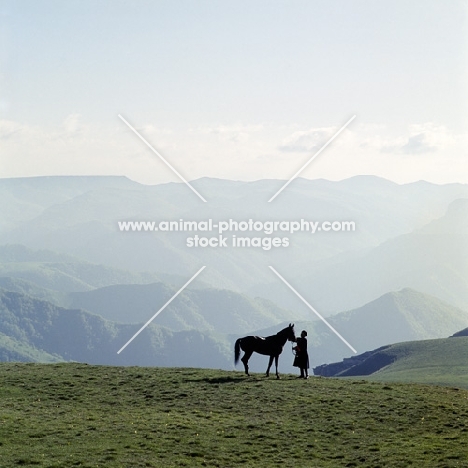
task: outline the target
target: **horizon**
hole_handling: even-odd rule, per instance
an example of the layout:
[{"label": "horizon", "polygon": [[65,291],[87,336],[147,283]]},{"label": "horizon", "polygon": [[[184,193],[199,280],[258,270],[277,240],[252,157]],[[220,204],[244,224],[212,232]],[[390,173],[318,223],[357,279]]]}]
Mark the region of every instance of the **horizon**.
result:
[{"label": "horizon", "polygon": [[[61,174],[45,175],[18,176],[10,177],[0,177],[0,181],[9,180],[16,180],[57,178],[119,178],[126,179],[137,184],[150,187],[173,184],[180,184],[184,185],[184,182],[178,180],[155,183],[144,183],[134,179],[129,176],[122,174]],[[313,178],[301,177],[297,177],[292,181],[301,180],[311,182],[324,181],[326,182],[337,183],[360,178],[378,179],[401,186],[421,183],[425,183],[438,186],[451,185],[467,185],[468,182],[453,182],[439,183],[421,179],[405,182],[400,182],[374,174],[357,174],[341,179]],[[220,181],[244,183],[253,183],[265,181],[282,182],[287,182],[288,179],[266,178],[251,180],[245,180],[224,178],[218,177],[203,176],[195,179],[189,179],[190,184],[191,183],[206,179]]]}]

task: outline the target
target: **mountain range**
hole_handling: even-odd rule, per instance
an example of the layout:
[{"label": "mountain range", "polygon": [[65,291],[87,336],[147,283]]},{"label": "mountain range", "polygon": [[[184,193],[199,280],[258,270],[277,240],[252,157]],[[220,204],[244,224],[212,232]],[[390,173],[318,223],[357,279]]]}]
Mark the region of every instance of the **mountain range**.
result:
[{"label": "mountain range", "polygon": [[[142,313],[140,324],[128,317],[118,320],[123,310],[107,305],[106,318],[88,310],[99,307],[106,298],[112,298],[112,288],[117,288],[118,294],[113,298],[115,305],[122,299],[127,300],[126,288],[108,287],[84,293],[72,293],[53,298],[64,303],[76,301],[89,309],[67,308],[15,291],[0,290],[0,350],[3,360],[18,360],[33,361],[70,360],[97,364],[210,367],[232,369],[233,344],[238,337],[249,334],[268,336],[276,333],[288,323],[279,323],[266,329],[248,331],[249,324],[239,321],[239,317],[258,315],[260,321],[266,321],[266,315],[262,316],[266,304],[263,300],[255,301],[239,295],[233,299],[230,292],[210,288],[190,291],[186,297],[179,297],[149,326],[118,356],[117,352],[151,315]],[[335,315],[328,320],[359,352],[393,342],[441,337],[457,332],[468,324],[468,314],[437,299],[409,289],[389,293],[361,308]],[[320,321],[303,321],[291,315],[290,320],[294,321],[297,334],[304,328],[308,331],[310,361],[313,366],[354,354]],[[157,283],[144,286],[155,302],[162,304],[168,291]],[[221,314],[209,313],[216,310],[214,296],[232,307],[237,304],[237,313]],[[294,372],[288,343],[281,359],[282,372]],[[263,372],[266,367],[265,357],[253,355],[252,370]],[[25,282],[15,280],[10,283],[10,289],[25,290]],[[188,326],[188,322],[195,317],[200,319],[199,327]],[[166,316],[166,327],[159,319]],[[138,292],[140,285],[130,286],[136,288],[133,293]],[[277,308],[278,315],[286,312]],[[169,328],[174,323],[177,330]],[[237,325],[238,333],[232,332]],[[140,306],[147,304],[145,299]]]},{"label": "mountain range", "polygon": [[[308,331],[311,366],[352,358],[354,354],[267,266],[271,265],[295,287],[360,354],[394,343],[443,338],[468,327],[467,241],[468,227],[468,185],[452,184],[439,186],[425,182],[400,185],[372,176],[361,176],[337,182],[297,179],[273,203],[266,203],[283,181],[269,180],[241,182],[207,178],[192,183],[209,201],[203,205],[182,183],[145,186],[122,177],[53,177],[22,179],[0,179],[0,199],[4,208],[0,214],[0,359],[51,362],[59,360],[118,365],[190,366],[232,369],[233,342],[242,335],[268,336],[295,321],[297,335],[302,328]],[[187,248],[187,232],[120,232],[116,222],[126,220],[210,220],[298,221],[355,221],[355,232],[278,233],[247,233],[251,237],[288,236],[291,247],[266,250],[259,248]],[[204,264],[207,268],[119,355],[116,351]],[[287,344],[281,360],[280,372],[294,371]],[[253,355],[251,369],[264,372],[266,365],[265,357]]]},{"label": "mountain range", "polygon": [[[271,180],[240,182],[206,178],[193,181],[193,186],[210,201],[204,205],[182,184],[142,185],[121,177],[55,177],[0,180],[0,202],[8,208],[0,213],[0,244],[22,244],[33,249],[46,249],[78,257],[87,261],[134,272],[190,277],[203,265],[207,266],[200,280],[214,287],[265,297],[288,309],[296,309],[299,303],[294,295],[280,283],[267,266],[272,265],[284,276],[307,293],[310,301],[325,315],[360,306],[391,290],[412,287],[463,307],[467,306],[465,278],[466,264],[454,261],[453,256],[465,252],[466,225],[459,225],[466,214],[466,202],[449,208],[451,203],[468,197],[468,186],[459,184],[436,185],[424,182],[401,185],[373,176],[360,176],[338,182],[297,179],[273,203],[266,203],[283,181]],[[357,225],[354,232],[280,233],[272,234],[290,237],[290,246],[266,251],[260,248],[190,248],[186,246],[187,232],[119,232],[117,222],[127,220],[209,220],[272,220],[353,221]],[[440,218],[448,224],[444,233],[430,223]],[[437,256],[442,244],[451,249],[449,257]],[[428,239],[426,229],[436,229]],[[461,233],[457,239],[452,235],[456,232]]]},{"label": "mountain range", "polygon": [[[438,297],[462,308],[468,309],[468,199],[459,199],[450,204],[445,215],[413,231],[385,241],[373,249],[340,255],[330,259],[300,268],[295,277],[296,288],[304,292],[313,301],[313,305],[323,311],[332,310],[339,311],[351,307],[356,307],[389,291],[409,287]],[[279,289],[276,282],[271,282],[267,285],[253,287],[249,293],[268,297],[285,307],[292,307],[292,302],[284,300],[284,292]]]}]

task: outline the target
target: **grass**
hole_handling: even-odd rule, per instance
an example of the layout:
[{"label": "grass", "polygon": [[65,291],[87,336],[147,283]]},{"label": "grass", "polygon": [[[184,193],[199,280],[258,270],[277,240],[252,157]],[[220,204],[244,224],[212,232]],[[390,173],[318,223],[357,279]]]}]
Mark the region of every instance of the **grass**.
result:
[{"label": "grass", "polygon": [[202,466],[319,467],[468,467],[468,391],[452,388],[406,384],[369,382],[361,380],[314,378],[305,381],[286,374],[279,381],[258,375],[248,378],[239,372],[187,369],[89,366],[81,364],[22,364],[2,363],[0,369],[0,466],[77,467],[156,467]]},{"label": "grass", "polygon": [[462,337],[417,341],[394,344],[382,352],[396,358],[394,362],[366,378],[373,381],[388,382],[396,381],[401,382],[415,382],[425,384],[434,384],[458,387],[468,389],[468,337]]}]

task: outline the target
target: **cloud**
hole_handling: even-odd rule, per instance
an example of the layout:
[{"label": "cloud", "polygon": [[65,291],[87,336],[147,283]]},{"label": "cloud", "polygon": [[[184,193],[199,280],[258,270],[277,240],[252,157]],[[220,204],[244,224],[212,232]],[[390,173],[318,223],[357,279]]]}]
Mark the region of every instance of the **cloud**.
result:
[{"label": "cloud", "polygon": [[412,155],[417,155],[436,152],[440,150],[446,150],[455,143],[456,137],[444,126],[436,125],[432,123],[426,123],[422,124],[416,124],[409,127],[409,135],[405,138],[400,137],[391,142],[387,142],[381,146],[380,151],[386,153],[392,153]]},{"label": "cloud", "polygon": [[68,115],[63,122],[63,127],[66,133],[71,134],[75,133],[80,129],[80,125],[81,115],[77,113],[76,113]]},{"label": "cloud", "polygon": [[433,146],[428,143],[426,135],[423,133],[419,133],[419,134],[411,136],[408,140],[406,144],[401,148],[401,152],[409,154],[417,154],[431,152],[436,151],[437,147]]},{"label": "cloud", "polygon": [[435,152],[437,150],[437,146],[434,146],[428,143],[427,137],[425,133],[418,133],[420,134],[413,135],[407,138],[403,145],[402,143],[390,145],[383,145],[381,148],[381,152],[386,153],[411,154],[422,154],[431,152]]},{"label": "cloud", "polygon": [[326,143],[327,139],[332,136],[334,128],[326,127],[321,128],[315,128],[305,131],[297,131],[283,140],[278,149],[282,152],[313,152],[319,150],[322,145]]},{"label": "cloud", "polygon": [[78,114],[71,114],[59,125],[52,127],[37,125],[28,125],[10,121],[0,120],[0,165],[3,177],[15,177],[45,175],[59,175],[102,174],[119,175],[124,174],[138,179],[139,167],[145,167],[147,171],[152,170],[154,166],[149,152],[144,145],[133,144],[135,140],[118,126],[106,127],[82,123]]},{"label": "cloud", "polygon": [[16,122],[5,120],[0,120],[0,140],[6,140],[12,137],[16,134],[21,131],[22,127],[21,125]]},{"label": "cloud", "polygon": [[[58,126],[31,125],[0,119],[0,165],[2,177],[15,177],[41,175],[83,174],[124,175],[140,182],[152,184],[179,180],[121,121],[105,125],[85,121],[79,114],[71,114]],[[255,125],[229,125],[163,128],[141,122],[137,130],[188,180],[204,177],[216,177],[243,180],[270,178],[288,180],[336,131],[336,127],[325,127],[302,130],[297,125],[283,126],[271,124]],[[431,123],[411,125],[403,130],[382,126],[359,124],[341,134],[326,151],[300,174],[304,177],[337,180],[360,174],[373,174],[400,182],[424,179],[439,183],[458,181],[468,182],[467,152],[468,136]]]}]

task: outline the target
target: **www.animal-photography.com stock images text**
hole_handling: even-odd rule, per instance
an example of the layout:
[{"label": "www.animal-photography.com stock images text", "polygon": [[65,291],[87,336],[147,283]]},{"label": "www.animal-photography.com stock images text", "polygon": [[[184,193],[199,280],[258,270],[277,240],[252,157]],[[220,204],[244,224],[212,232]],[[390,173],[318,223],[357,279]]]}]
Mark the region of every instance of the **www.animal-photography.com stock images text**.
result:
[{"label": "www.animal-photography.com stock images text", "polygon": [[187,467],[336,468],[468,467],[468,2],[464,0],[251,0],[4,0],[0,2],[0,467],[89,468]]}]

